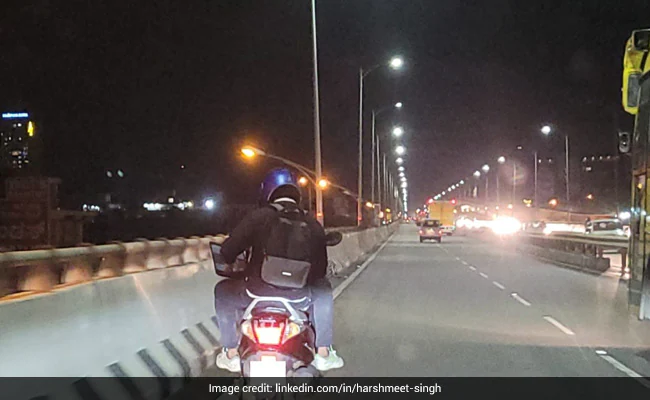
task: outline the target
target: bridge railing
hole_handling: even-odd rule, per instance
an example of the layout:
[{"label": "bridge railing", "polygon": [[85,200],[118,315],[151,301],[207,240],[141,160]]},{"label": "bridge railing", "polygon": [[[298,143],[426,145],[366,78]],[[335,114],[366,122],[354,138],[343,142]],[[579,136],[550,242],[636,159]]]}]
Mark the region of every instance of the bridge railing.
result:
[{"label": "bridge railing", "polygon": [[[209,242],[214,241],[219,242],[224,239],[225,235],[151,240],[141,239],[134,242],[119,242],[103,245],[86,244],[75,247],[7,252],[0,253],[0,300],[33,295],[52,291],[56,289],[101,279],[112,278],[134,273],[201,262],[210,259]],[[329,273],[335,274],[359,256],[359,250],[366,251],[363,244],[365,240],[374,244],[378,238],[365,238],[371,232],[380,232],[376,230],[365,230],[355,227],[350,228],[331,228],[326,231],[340,231],[346,237],[344,246],[329,249],[331,266]],[[349,252],[343,251],[351,246]],[[354,245],[349,241],[354,240]]]},{"label": "bridge railing", "polygon": [[140,240],[133,242],[98,245],[82,245],[78,247],[8,252],[0,253],[0,299],[16,296],[22,296],[51,291],[58,288],[99,279],[110,278],[137,272],[199,262],[209,258],[209,241],[222,240],[221,236],[214,236],[152,240]]}]

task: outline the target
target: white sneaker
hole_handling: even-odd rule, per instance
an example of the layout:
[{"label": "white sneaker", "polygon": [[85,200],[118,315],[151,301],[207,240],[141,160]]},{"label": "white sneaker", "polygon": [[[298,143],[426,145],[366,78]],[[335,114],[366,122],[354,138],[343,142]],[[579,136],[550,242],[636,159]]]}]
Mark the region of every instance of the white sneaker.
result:
[{"label": "white sneaker", "polygon": [[234,373],[241,373],[241,364],[239,355],[234,356],[233,358],[229,358],[227,354],[227,350],[222,348],[222,351],[217,355],[216,360],[216,364],[218,368],[224,369]]},{"label": "white sneaker", "polygon": [[320,371],[325,371],[340,368],[344,366],[344,362],[342,358],[337,355],[336,351],[331,348],[329,350],[329,354],[326,358],[316,353],[313,360],[312,365],[313,366]]}]

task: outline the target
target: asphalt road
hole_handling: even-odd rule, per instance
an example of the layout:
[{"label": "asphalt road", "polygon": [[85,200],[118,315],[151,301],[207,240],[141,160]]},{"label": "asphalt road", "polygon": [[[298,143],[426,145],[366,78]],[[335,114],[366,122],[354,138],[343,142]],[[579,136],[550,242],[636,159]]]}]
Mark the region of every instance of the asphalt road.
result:
[{"label": "asphalt road", "polygon": [[[441,245],[431,242],[419,243],[416,226],[404,224],[359,277],[342,292],[335,302],[335,346],[347,364],[343,369],[328,372],[326,376],[392,377],[396,376],[569,377],[622,377],[634,375],[650,376],[650,322],[640,322],[628,314],[626,285],[611,277],[592,275],[552,265],[514,251],[513,238],[494,238],[490,235],[445,237]],[[224,376],[213,370],[208,376]]]}]

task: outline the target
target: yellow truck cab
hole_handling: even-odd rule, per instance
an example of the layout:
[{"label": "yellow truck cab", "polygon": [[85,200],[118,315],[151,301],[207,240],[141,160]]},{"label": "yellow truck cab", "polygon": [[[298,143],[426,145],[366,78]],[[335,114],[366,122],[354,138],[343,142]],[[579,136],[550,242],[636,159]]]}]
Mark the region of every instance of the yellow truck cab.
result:
[{"label": "yellow truck cab", "polygon": [[626,112],[636,116],[633,135],[623,132],[619,133],[619,147],[620,153],[631,155],[632,171],[632,202],[630,212],[629,270],[628,293],[629,310],[641,320],[650,319],[650,272],[648,267],[650,260],[650,228],[648,212],[650,212],[648,181],[650,170],[650,134],[650,28],[633,31],[626,44],[623,62],[622,105]]}]

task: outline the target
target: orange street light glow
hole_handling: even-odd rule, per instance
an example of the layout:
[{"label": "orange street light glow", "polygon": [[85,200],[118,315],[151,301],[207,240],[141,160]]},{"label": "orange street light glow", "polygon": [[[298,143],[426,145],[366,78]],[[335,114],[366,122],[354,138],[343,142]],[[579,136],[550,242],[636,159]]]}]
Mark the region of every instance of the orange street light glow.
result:
[{"label": "orange street light glow", "polygon": [[257,154],[256,151],[251,148],[247,147],[245,147],[241,149],[242,154],[246,157],[251,158],[255,156]]},{"label": "orange street light glow", "polygon": [[322,189],[326,189],[329,184],[329,183],[326,179],[322,178],[318,181],[318,186]]},{"label": "orange street light glow", "polygon": [[299,185],[304,186],[306,186],[308,183],[308,179],[306,177],[302,176],[298,179],[298,181]]}]

